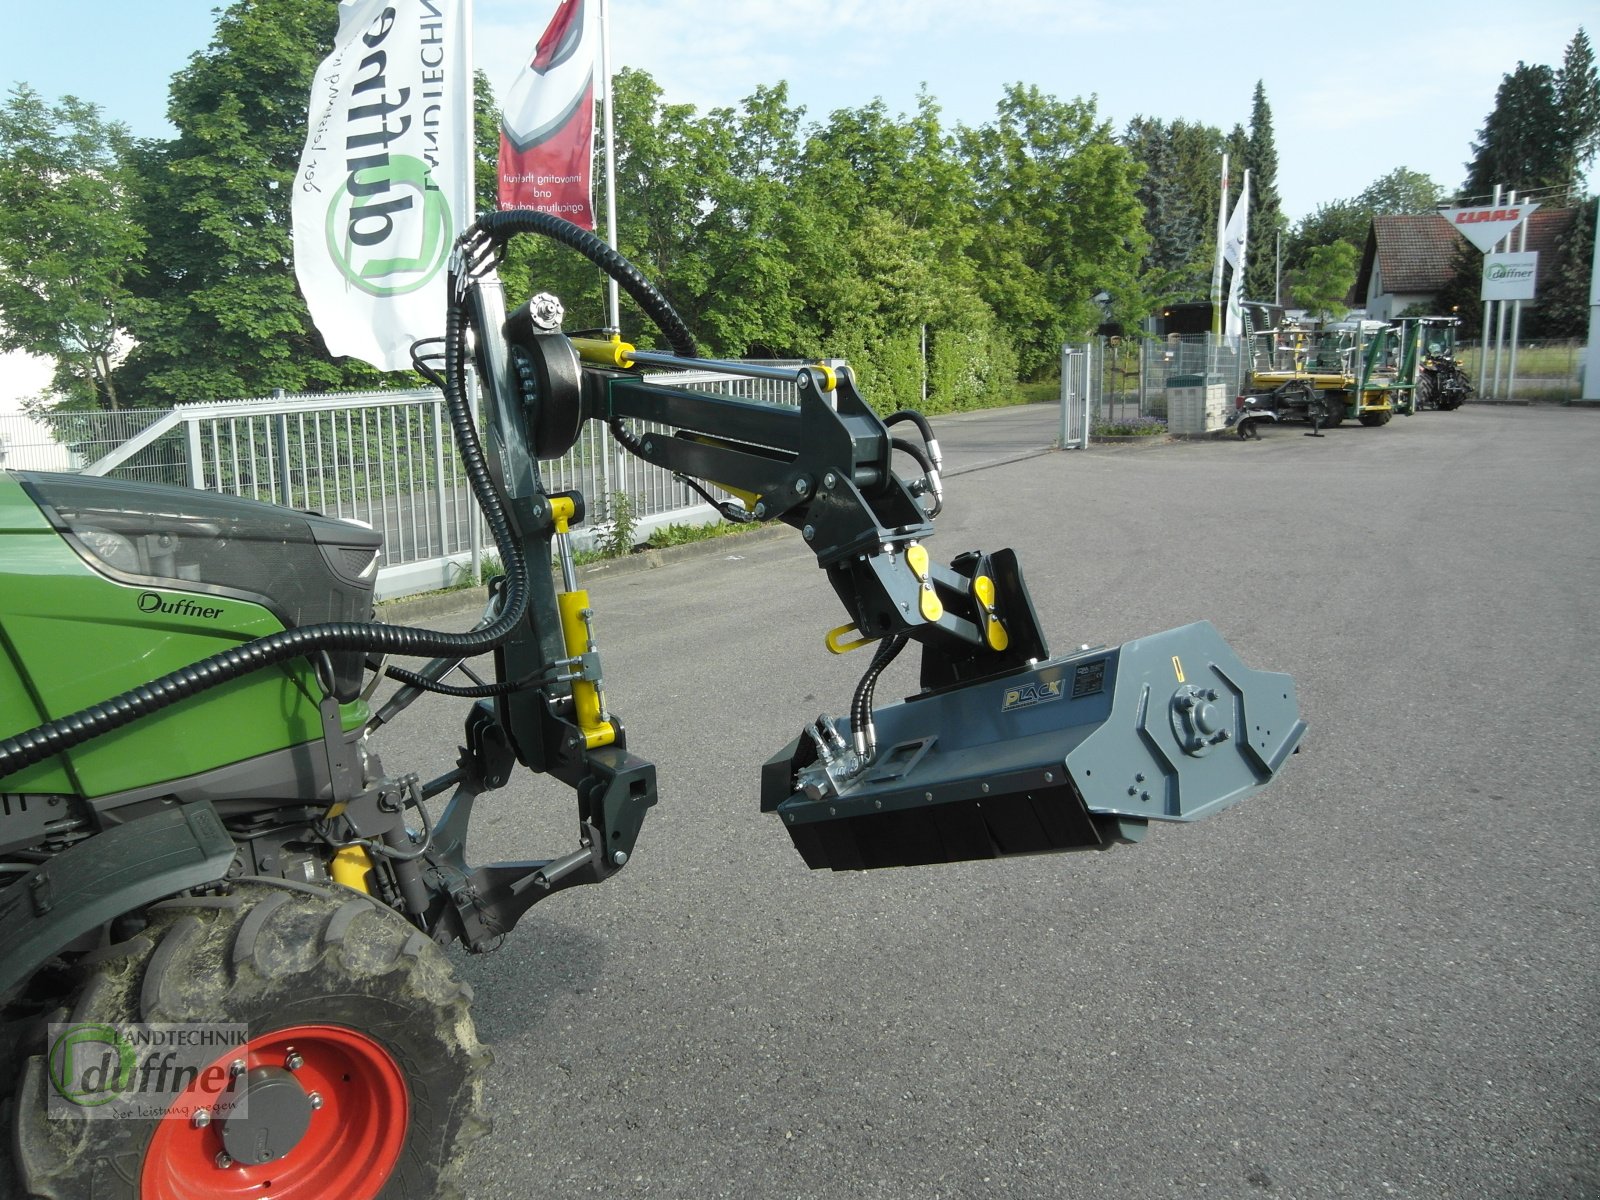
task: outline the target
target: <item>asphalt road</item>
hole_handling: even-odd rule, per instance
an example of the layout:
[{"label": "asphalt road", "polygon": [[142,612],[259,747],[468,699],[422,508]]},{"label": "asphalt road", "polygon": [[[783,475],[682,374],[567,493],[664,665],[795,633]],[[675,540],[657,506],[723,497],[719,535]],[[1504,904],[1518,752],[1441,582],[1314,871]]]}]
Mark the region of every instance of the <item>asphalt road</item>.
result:
[{"label": "asphalt road", "polygon": [[[600,573],[591,579],[612,707],[627,720],[631,749],[657,762],[662,793],[629,867],[606,886],[565,892],[532,911],[497,954],[458,961],[475,988],[478,1030],[498,1056],[487,1086],[497,1132],[475,1148],[468,1174],[472,1197],[763,1197],[1600,1197],[1600,825],[1594,787],[1600,775],[1600,412],[1477,406],[1308,438],[1289,426],[1264,439],[1036,454],[1054,436],[1053,413],[1038,408],[938,423],[955,475],[934,551],[1016,546],[1055,648],[1116,642],[1206,617],[1252,666],[1292,672],[1311,731],[1276,785],[1211,821],[1155,829],[1144,843],[1107,852],[854,874],[808,872],[776,821],[757,812],[757,767],[820,711],[844,711],[862,662],[825,654],[821,636],[844,618],[798,537],[741,539],[655,569]],[[572,800],[557,787],[527,778],[479,802],[476,858],[546,857],[573,844]],[[454,758],[462,701],[417,704],[381,743],[386,767],[435,773]],[[913,688],[913,667],[896,665],[878,696]]]}]

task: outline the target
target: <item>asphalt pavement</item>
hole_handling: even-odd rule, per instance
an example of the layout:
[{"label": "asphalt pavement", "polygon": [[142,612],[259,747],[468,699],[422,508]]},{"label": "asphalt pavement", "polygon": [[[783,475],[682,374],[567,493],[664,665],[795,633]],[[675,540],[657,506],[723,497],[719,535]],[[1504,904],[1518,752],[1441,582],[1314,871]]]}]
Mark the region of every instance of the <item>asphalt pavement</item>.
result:
[{"label": "asphalt pavement", "polygon": [[[1038,406],[935,421],[953,476],[933,553],[1015,546],[1054,649],[1122,641],[1206,617],[1250,665],[1293,674],[1310,733],[1275,785],[1212,820],[1154,828],[1143,843],[1106,852],[861,873],[808,872],[779,823],[757,811],[758,766],[820,711],[844,712],[863,662],[826,653],[822,636],[845,618],[800,538],[764,534],[589,577],[612,708],[626,720],[631,750],[657,763],[662,794],[627,868],[606,885],[563,892],[534,909],[494,955],[455,955],[495,1061],[487,1087],[496,1133],[474,1147],[467,1174],[471,1196],[750,1198],[1600,1197],[1600,815],[1600,707],[1600,413],[1556,407],[1473,407],[1307,437],[1290,425],[1263,438],[1053,452],[1055,409]],[[547,857],[572,847],[574,801],[558,786],[526,776],[480,801],[470,849],[474,859]],[[465,702],[429,697],[382,736],[385,768],[438,774],[453,761]],[[879,698],[914,690],[912,654],[879,685]]]}]

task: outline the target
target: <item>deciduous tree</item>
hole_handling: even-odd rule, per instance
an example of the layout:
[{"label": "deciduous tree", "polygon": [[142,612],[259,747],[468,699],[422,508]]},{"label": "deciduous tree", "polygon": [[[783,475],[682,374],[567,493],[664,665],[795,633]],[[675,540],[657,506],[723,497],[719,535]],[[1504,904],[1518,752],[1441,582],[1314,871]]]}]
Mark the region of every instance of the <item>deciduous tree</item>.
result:
[{"label": "deciduous tree", "polygon": [[338,18],[337,8],[295,0],[238,0],[220,14],[212,42],[172,79],[168,111],[177,138],[145,147],[139,159],[144,181],[142,219],[150,232],[138,302],[129,325],[138,343],[119,375],[146,405],[265,394],[278,386],[290,391],[317,390],[382,378],[364,363],[334,363],[310,319],[293,274],[289,204],[306,128],[307,100],[315,67],[330,49]]},{"label": "deciduous tree", "polygon": [[126,164],[131,144],[124,126],[104,120],[98,108],[69,96],[52,106],[27,84],[18,84],[0,110],[0,349],[20,350],[50,358],[55,363],[52,390],[71,406],[117,408],[120,400],[111,373],[124,332],[129,296],[128,287],[146,235],[133,214],[132,180]]},{"label": "deciduous tree", "polygon": [[1443,190],[1428,175],[1403,167],[1398,167],[1370,184],[1356,198],[1333,200],[1320,205],[1297,224],[1286,242],[1284,256],[1285,271],[1294,271],[1305,267],[1312,249],[1336,240],[1346,241],[1359,252],[1363,249],[1372,218],[1384,214],[1416,214],[1433,212],[1443,198]]},{"label": "deciduous tree", "polygon": [[1358,251],[1346,241],[1336,241],[1313,249],[1292,290],[1294,302],[1322,317],[1338,319],[1349,310],[1344,301],[1355,281]]},{"label": "deciduous tree", "polygon": [[972,245],[980,291],[1007,328],[1016,331],[1023,374],[1034,378],[1055,366],[1061,344],[1091,332],[1103,319],[1093,297],[1104,290],[1136,320],[1145,310],[1138,270],[1148,244],[1137,194],[1139,167],[1097,113],[1093,100],[1060,101],[1032,87],[1009,86],[992,123],[962,133],[962,149],[974,180],[978,226]]}]

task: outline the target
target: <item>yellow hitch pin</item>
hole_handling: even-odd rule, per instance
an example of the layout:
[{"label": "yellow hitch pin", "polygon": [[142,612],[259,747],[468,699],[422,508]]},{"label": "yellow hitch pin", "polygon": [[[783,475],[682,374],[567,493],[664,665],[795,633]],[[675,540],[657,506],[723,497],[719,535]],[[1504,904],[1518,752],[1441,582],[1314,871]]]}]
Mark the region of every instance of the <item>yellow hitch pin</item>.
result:
[{"label": "yellow hitch pin", "polygon": [[820,390],[831,393],[837,389],[837,373],[826,364],[818,362],[810,365],[823,374],[823,380]]},{"label": "yellow hitch pin", "polygon": [[825,638],[827,649],[835,655],[841,655],[868,645],[879,640],[862,635],[851,641],[844,640],[851,634],[860,634],[858,627],[853,622],[828,632]]}]

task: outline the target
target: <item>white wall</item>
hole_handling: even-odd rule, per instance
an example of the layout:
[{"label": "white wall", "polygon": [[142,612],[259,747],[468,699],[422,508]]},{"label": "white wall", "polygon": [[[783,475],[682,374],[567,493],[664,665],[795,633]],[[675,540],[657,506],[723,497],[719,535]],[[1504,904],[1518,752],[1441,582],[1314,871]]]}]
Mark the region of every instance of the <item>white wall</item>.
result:
[{"label": "white wall", "polygon": [[67,449],[55,443],[48,430],[22,415],[22,399],[35,395],[48,386],[52,373],[50,360],[18,351],[0,354],[0,467],[46,470],[68,470],[74,467]]},{"label": "white wall", "polygon": [[22,399],[38,393],[49,384],[52,372],[50,360],[19,351],[0,354],[0,414],[19,413]]}]

